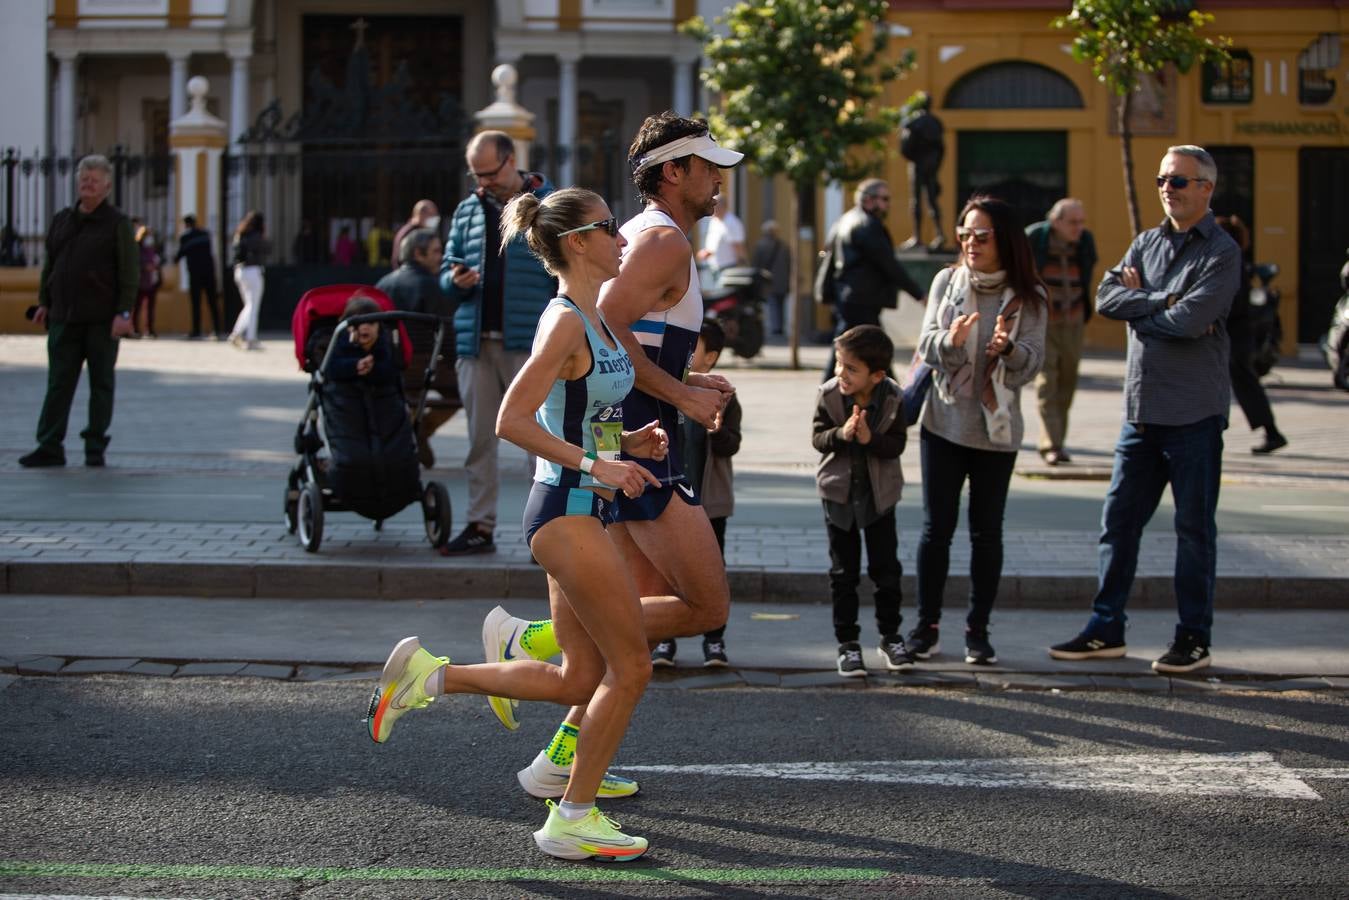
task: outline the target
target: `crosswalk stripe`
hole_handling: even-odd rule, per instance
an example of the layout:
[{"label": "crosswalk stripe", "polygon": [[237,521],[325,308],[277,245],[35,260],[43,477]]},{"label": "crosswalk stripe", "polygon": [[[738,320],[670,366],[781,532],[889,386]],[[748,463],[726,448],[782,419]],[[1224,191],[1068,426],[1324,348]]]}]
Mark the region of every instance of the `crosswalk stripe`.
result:
[{"label": "crosswalk stripe", "polygon": [[1303,779],[1341,779],[1349,777],[1349,769],[1293,769],[1282,766],[1267,752],[1197,754],[1192,753],[1046,758],[902,760],[847,762],[741,763],[690,765],[622,765],[622,772],[641,773],[909,784],[986,789],[1039,789],[1103,791],[1200,796],[1263,797],[1280,799],[1317,800],[1322,798]]}]

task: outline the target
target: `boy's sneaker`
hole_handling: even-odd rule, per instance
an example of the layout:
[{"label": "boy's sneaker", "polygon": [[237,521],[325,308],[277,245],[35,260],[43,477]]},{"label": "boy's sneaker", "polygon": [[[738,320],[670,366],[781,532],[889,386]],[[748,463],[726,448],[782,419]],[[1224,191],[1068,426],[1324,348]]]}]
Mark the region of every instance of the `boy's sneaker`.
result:
[{"label": "boy's sneaker", "polygon": [[939,638],[939,629],[936,623],[921,622],[908,634],[907,646],[910,653],[915,659],[926,660],[938,653],[940,649]]},{"label": "boy's sneaker", "polygon": [[397,644],[387,659],[378,684],[369,701],[366,720],[371,738],[377,743],[386,742],[396,721],[408,711],[424,707],[436,699],[426,694],[424,685],[427,678],[440,667],[449,664],[449,657],[435,657],[420,646],[419,640],[416,636],[403,639]]},{"label": "boy's sneaker", "polygon": [[1049,655],[1055,659],[1077,661],[1091,659],[1118,658],[1127,655],[1127,646],[1123,640],[1110,640],[1082,633],[1069,641],[1054,645],[1049,648]]},{"label": "boy's sneaker", "polygon": [[989,640],[987,630],[967,630],[965,635],[966,663],[974,665],[990,665],[996,663],[997,659],[995,651]]},{"label": "boy's sneaker", "polygon": [[837,669],[839,674],[845,678],[865,677],[867,673],[862,658],[862,651],[857,641],[841,643],[838,648]]},{"label": "boy's sneaker", "polygon": [[[517,773],[517,779],[524,790],[533,797],[557,799],[562,797],[570,778],[571,766],[560,766],[552,763],[545,751],[540,751],[531,764]],[[634,780],[606,772],[597,791],[597,798],[618,798],[631,796],[639,792],[639,784]]]},{"label": "boy's sneaker", "polygon": [[[510,615],[500,605],[486,615],[482,628],[482,640],[485,663],[508,662],[531,657],[517,642],[529,625],[527,621]],[[516,730],[519,726],[516,712],[518,701],[508,698],[490,696],[486,698],[492,711],[507,729]]]},{"label": "boy's sneaker", "polygon": [[677,648],[676,642],[673,638],[659,643],[651,652],[651,659],[653,667],[673,667]]},{"label": "boy's sneaker", "polygon": [[1208,646],[1200,643],[1198,639],[1190,635],[1184,635],[1174,640],[1167,651],[1160,658],[1153,662],[1151,667],[1154,671],[1166,673],[1185,673],[1209,666],[1211,659]]},{"label": "boy's sneaker", "polygon": [[913,668],[914,660],[899,633],[881,638],[878,651],[882,664],[890,671],[898,671]]},{"label": "boy's sneaker", "polygon": [[563,818],[557,805],[549,801],[547,805],[549,809],[548,817],[543,827],[533,835],[539,849],[552,856],[568,860],[596,859],[609,862],[622,862],[636,859],[646,852],[648,843],[646,839],[621,833],[619,823],[607,817],[594,806],[582,819],[571,821]]},{"label": "boy's sneaker", "polygon": [[729,663],[724,640],[711,640],[704,638],[702,644],[705,667],[727,667]]},{"label": "boy's sneaker", "polygon": [[449,542],[442,550],[443,555],[464,555],[493,552],[495,551],[493,532],[482,528],[477,523],[469,523],[462,532]]}]

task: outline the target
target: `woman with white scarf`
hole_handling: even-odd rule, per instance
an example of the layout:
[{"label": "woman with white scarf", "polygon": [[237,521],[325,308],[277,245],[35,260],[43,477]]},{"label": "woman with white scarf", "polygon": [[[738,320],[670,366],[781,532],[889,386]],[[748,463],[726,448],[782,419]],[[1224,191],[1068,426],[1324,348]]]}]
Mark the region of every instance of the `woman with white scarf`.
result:
[{"label": "woman with white scarf", "polygon": [[950,545],[957,523],[962,489],[969,480],[969,529],[971,538],[970,595],[964,644],[967,664],[993,664],[997,658],[988,636],[990,615],[997,594],[1003,563],[1002,526],[1010,479],[1024,431],[1019,389],[1033,380],[1042,367],[1047,319],[1045,293],[1026,237],[1013,208],[1000,199],[976,194],[963,208],[956,233],[962,252],[957,264],[938,273],[932,283],[919,342],[919,354],[933,369],[932,383],[920,417],[924,520],[917,556],[919,622],[908,636],[908,649],[917,659],[928,659],[939,651],[939,623],[949,566]]}]

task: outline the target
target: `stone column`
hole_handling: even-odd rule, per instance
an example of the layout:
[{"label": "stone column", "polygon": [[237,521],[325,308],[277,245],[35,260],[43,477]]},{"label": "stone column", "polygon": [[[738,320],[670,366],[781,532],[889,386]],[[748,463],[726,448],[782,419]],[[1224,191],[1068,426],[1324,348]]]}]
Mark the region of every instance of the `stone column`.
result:
[{"label": "stone column", "polygon": [[69,159],[71,167],[70,177],[58,180],[54,200],[57,209],[68,205],[74,201],[73,183],[74,177],[76,130],[76,79],[78,52],[62,50],[55,52],[58,63],[56,98],[52,132],[52,156]]},{"label": "stone column", "polygon": [[171,50],[167,54],[170,61],[170,122],[182,117],[187,111],[187,95],[186,90],[188,66],[191,51]]},{"label": "stone column", "polygon": [[73,51],[57,51],[56,56],[58,63],[56,107],[53,124],[53,151],[55,155],[70,157],[74,155],[75,149],[76,116],[75,99],[76,77],[78,54]]},{"label": "stone column", "polygon": [[675,58],[673,64],[672,107],[676,114],[687,117],[693,114],[693,96],[692,83],[694,67],[694,60]]},{"label": "stone column", "polygon": [[532,125],[535,115],[516,103],[516,87],[518,76],[516,69],[510,64],[497,65],[492,74],[492,81],[496,88],[496,101],[473,115],[478,123],[478,131],[499,130],[509,135],[515,144],[517,164],[521,170],[529,169],[529,152],[536,132]]},{"label": "stone column", "polygon": [[[238,142],[240,137],[249,127],[250,111],[249,68],[252,52],[251,32],[243,40],[227,41],[227,54],[231,63],[230,102],[230,114],[227,144],[231,153],[242,160],[243,148]],[[243,217],[246,206],[246,175],[242,163],[236,171],[230,191],[229,216],[227,227],[232,228]]]},{"label": "stone column", "polygon": [[559,188],[575,184],[575,161],[577,153],[578,98],[577,77],[577,66],[580,56],[558,54],[559,74],[558,91],[558,130],[555,143],[563,151],[557,170]]}]

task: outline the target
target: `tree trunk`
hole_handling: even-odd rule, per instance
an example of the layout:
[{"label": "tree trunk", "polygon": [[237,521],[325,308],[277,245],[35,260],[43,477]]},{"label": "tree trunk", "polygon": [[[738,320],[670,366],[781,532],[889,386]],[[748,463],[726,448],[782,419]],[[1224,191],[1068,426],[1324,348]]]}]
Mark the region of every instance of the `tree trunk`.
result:
[{"label": "tree trunk", "polygon": [[1131,143],[1130,114],[1133,102],[1134,89],[1130,89],[1122,96],[1118,116],[1118,127],[1121,144],[1124,183],[1131,230],[1131,239],[1137,236],[1140,230],[1140,221],[1137,196],[1134,179],[1134,168]]},{"label": "tree trunk", "polygon": [[[816,180],[793,184],[792,201],[791,220],[794,224],[791,242],[791,326],[789,335],[790,365],[792,370],[800,370],[799,350],[804,319],[814,311],[812,294],[815,256],[819,243],[819,238],[814,229],[814,204],[803,199],[809,193],[814,194]],[[801,236],[808,227],[812,238],[811,243],[803,245]],[[814,325],[811,321],[809,334],[814,334]]]}]

